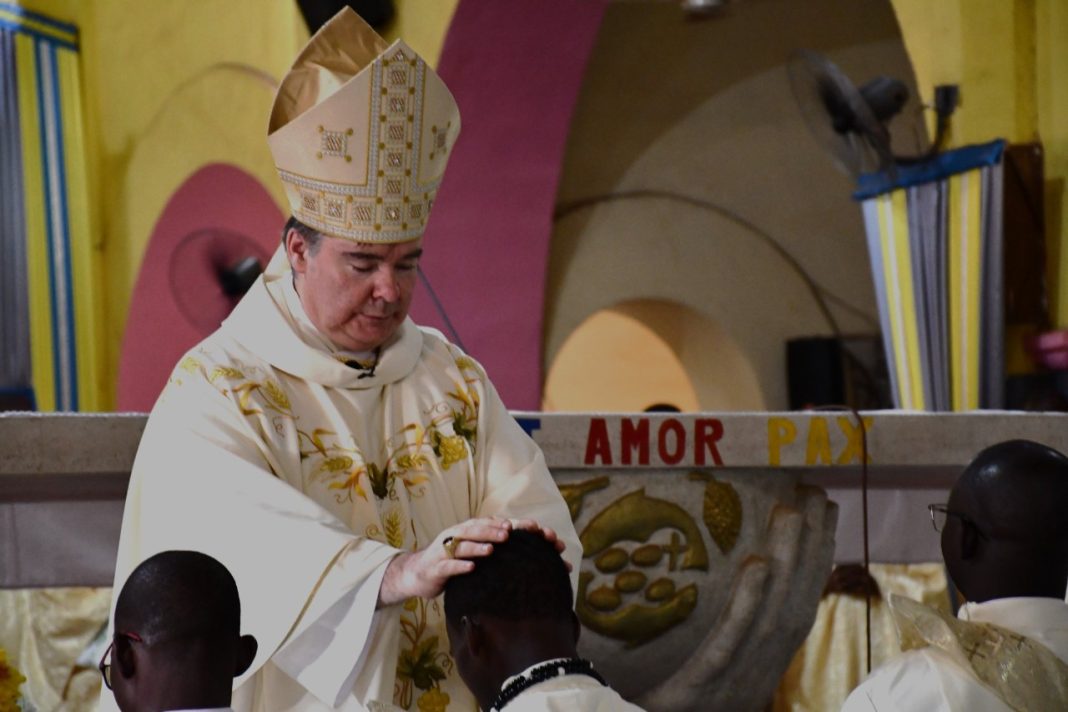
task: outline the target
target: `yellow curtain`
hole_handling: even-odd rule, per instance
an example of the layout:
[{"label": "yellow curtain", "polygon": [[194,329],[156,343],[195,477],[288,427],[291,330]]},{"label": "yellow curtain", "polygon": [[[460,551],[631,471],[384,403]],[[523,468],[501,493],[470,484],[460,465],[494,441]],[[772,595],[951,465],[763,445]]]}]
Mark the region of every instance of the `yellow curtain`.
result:
[{"label": "yellow curtain", "polygon": [[91,712],[94,708],[101,682],[96,660],[79,660],[89,643],[95,638],[107,621],[110,605],[111,588],[59,588],[47,589],[0,590],[0,645],[7,653],[8,659],[27,679],[21,687],[22,696],[37,709],[70,712]]},{"label": "yellow curtain", "polygon": [[885,348],[896,407],[913,410],[958,411],[1000,407],[1003,401],[1002,188],[1002,156],[1005,143],[1001,140],[945,152],[919,164],[900,167],[894,175],[883,173],[862,176],[856,198],[861,199]]},{"label": "yellow curtain", "polygon": [[[852,595],[832,593],[824,596],[820,603],[815,621],[809,635],[784,675],[771,707],[773,712],[829,712],[839,710],[850,692],[867,676],[866,666],[865,601]],[[879,586],[882,598],[872,600],[872,670],[900,651],[896,633],[889,609],[884,599],[892,593],[905,596],[943,610],[949,611],[946,577],[941,563],[924,564],[871,564],[871,574]]]},{"label": "yellow curtain", "polygon": [[28,285],[28,313],[16,315],[29,326],[20,338],[29,340],[32,371],[31,396],[38,410],[98,410],[110,398],[103,386],[105,347],[102,331],[103,298],[100,277],[102,254],[99,235],[93,235],[86,153],[78,27],[9,3],[0,2],[0,30],[13,36],[13,57],[0,70],[13,76],[18,109],[19,155],[20,176],[16,187],[22,194],[22,218],[12,238],[25,240],[25,267]]}]

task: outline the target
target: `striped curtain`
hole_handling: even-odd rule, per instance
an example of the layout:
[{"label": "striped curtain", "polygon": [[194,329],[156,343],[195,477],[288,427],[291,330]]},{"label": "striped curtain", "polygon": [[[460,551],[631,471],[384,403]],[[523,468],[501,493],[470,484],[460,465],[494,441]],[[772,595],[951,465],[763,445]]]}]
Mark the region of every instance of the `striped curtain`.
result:
[{"label": "striped curtain", "polygon": [[1002,158],[1005,142],[1000,141],[948,151],[920,164],[899,168],[894,177],[884,173],[862,176],[856,198],[862,205],[886,354],[896,407],[913,410],[954,411],[1002,407],[1004,395],[1004,344],[1002,242]]},{"label": "striped curtain", "polygon": [[100,283],[100,247],[92,232],[79,61],[77,27],[8,3],[0,2],[0,181],[4,187],[0,194],[0,390],[10,394],[24,394],[26,400],[39,410],[98,410],[105,406],[110,395],[100,391],[103,343]]}]

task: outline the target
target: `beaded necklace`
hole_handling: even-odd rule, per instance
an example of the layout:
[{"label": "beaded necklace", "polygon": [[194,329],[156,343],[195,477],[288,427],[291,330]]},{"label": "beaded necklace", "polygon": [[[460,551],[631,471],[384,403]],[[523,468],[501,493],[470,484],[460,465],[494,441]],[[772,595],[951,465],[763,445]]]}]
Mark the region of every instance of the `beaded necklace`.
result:
[{"label": "beaded necklace", "polygon": [[592,663],[582,658],[567,658],[547,662],[531,668],[517,676],[502,689],[490,707],[489,712],[498,712],[524,691],[534,685],[561,676],[576,674],[592,677],[606,687],[607,683],[601,675],[594,670]]}]

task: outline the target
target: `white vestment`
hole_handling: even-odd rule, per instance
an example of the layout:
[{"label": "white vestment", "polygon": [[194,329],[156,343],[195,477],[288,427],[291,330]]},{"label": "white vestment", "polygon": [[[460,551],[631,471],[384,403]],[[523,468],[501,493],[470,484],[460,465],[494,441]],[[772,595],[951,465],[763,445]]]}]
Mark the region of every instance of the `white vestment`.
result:
[{"label": "white vestment", "polygon": [[[445,529],[473,517],[531,518],[556,530],[565,543],[575,586],[582,546],[538,448],[511,417],[481,367],[437,333],[406,321],[382,352],[372,375],[341,363],[301,310],[282,250],[220,329],[182,358],[153,410],[138,451],[128,491],[115,578],[116,594],[139,561],[168,549],[202,550],[227,566],[239,586],[242,608],[242,631],[256,636],[260,647],[250,671],[236,680],[233,707],[240,712],[255,710],[378,709],[393,704],[422,712],[477,709],[449,656],[441,600],[413,600],[375,612],[379,586],[388,563],[397,553],[423,548]],[[112,694],[104,694],[101,709],[115,710]]]},{"label": "white vestment", "polygon": [[[645,712],[642,708],[626,701],[614,690],[588,675],[572,674],[557,677],[535,684],[523,691],[503,707],[501,712]],[[509,678],[502,687],[506,687],[514,678]]]},{"label": "white vestment", "polygon": [[[843,712],[906,712],[922,710],[926,712],[1010,712],[1011,708],[991,689],[947,652],[935,647],[907,651],[890,660],[876,670],[850,694],[843,707]],[[1052,598],[1006,598],[979,604],[964,604],[957,614],[961,620],[980,623],[989,623],[1019,634],[1045,646],[1061,660],[1068,663],[1068,604]],[[1063,700],[1064,704],[1056,709],[1068,709],[1068,700]]]}]

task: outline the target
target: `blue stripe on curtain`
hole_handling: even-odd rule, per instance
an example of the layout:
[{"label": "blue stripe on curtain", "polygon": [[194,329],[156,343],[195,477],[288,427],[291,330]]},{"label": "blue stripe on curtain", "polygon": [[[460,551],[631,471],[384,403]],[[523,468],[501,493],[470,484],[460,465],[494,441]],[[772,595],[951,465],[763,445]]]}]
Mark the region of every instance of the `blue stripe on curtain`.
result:
[{"label": "blue stripe on curtain", "polygon": [[77,50],[78,46],[76,42],[70,42],[19,24],[4,17],[0,17],[0,29],[5,29],[34,37],[36,39],[47,41],[68,49]]},{"label": "blue stripe on curtain", "polygon": [[43,14],[6,2],[0,2],[0,10],[44,24],[64,32],[77,35],[78,29],[76,25],[64,22]]},{"label": "blue stripe on curtain", "polygon": [[853,194],[854,200],[861,201],[901,188],[905,188],[941,180],[955,174],[979,167],[993,166],[1000,162],[1006,143],[1002,138],[985,144],[978,144],[940,153],[931,159],[916,164],[897,167],[895,176],[891,177],[887,172],[870,173],[859,177],[857,190]]},{"label": "blue stripe on curtain", "polygon": [[50,42],[38,39],[35,44],[38,68],[37,83],[43,186],[46,208],[47,241],[50,266],[49,272],[53,319],[53,360],[57,410],[78,410],[77,376],[76,367],[77,361],[73,305],[70,244],[66,221],[67,212],[62,134],[58,93],[58,75],[55,46]]},{"label": "blue stripe on curtain", "polygon": [[62,255],[53,278],[60,286],[58,298],[61,307],[57,313],[63,338],[60,362],[65,373],[60,377],[67,389],[60,401],[64,410],[78,410],[78,382],[72,264],[73,259],[70,238],[66,170],[66,162],[59,92],[59,77],[56,44],[40,42],[39,46],[42,56],[47,58],[47,62],[42,62],[42,70],[47,64],[47,75],[43,70],[38,77],[47,78],[49,93],[46,99],[50,112],[49,139],[52,144],[52,155],[55,161],[54,172],[55,194],[50,196],[55,207],[57,243]]},{"label": "blue stripe on curtain", "polygon": [[15,61],[15,34],[0,26],[0,98],[0,185],[4,186],[0,193],[0,389],[15,392],[28,390],[32,393],[32,375],[30,345],[28,274],[25,239],[24,204],[20,137],[21,133],[16,77],[13,70]]}]

